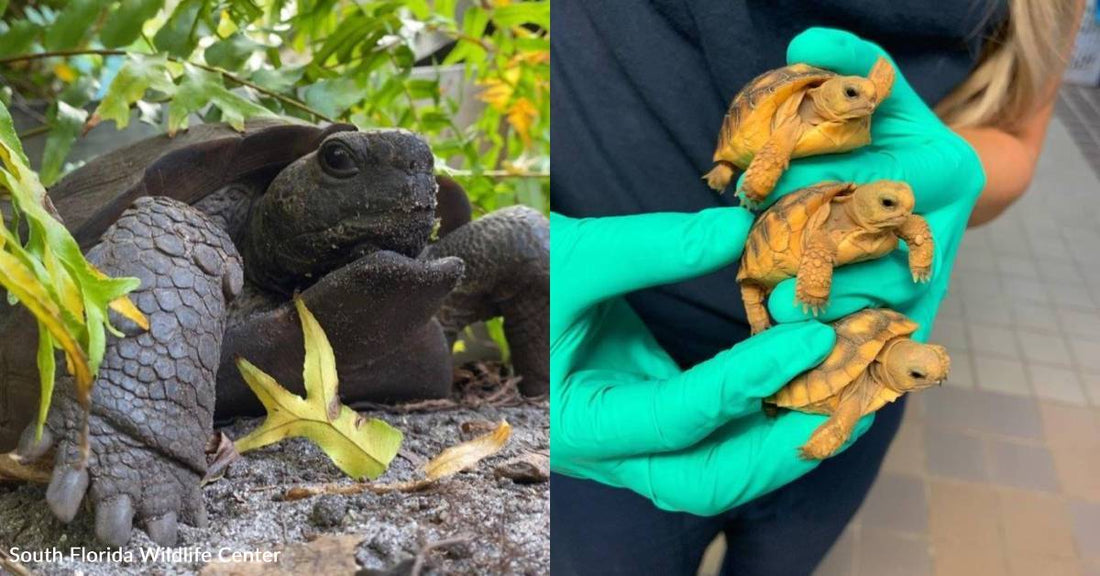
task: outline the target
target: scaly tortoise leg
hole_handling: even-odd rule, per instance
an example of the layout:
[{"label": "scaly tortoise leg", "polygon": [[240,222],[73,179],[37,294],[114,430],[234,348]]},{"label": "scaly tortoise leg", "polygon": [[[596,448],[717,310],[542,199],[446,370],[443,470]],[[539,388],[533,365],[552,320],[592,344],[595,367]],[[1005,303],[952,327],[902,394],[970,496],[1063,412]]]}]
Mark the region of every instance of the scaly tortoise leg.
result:
[{"label": "scaly tortoise leg", "polygon": [[799,135],[800,123],[793,118],[776,127],[768,141],[754,156],[746,170],[740,190],[743,199],[749,208],[756,209],[769,195],[788,166]]},{"label": "scaly tortoise leg", "polygon": [[842,392],[837,408],[827,421],[815,430],[811,437],[800,449],[801,458],[819,460],[832,456],[848,441],[857,422],[863,414],[863,410],[875,384],[868,376],[864,375]]},{"label": "scaly tortoise leg", "polygon": [[733,178],[735,171],[734,166],[729,162],[720,160],[714,163],[714,167],[702,177],[707,183],[710,188],[720,193],[724,192]]},{"label": "scaly tortoise leg", "polygon": [[920,215],[912,214],[897,231],[898,236],[905,242],[909,249],[909,263],[914,281],[919,282],[929,282],[931,275],[931,271],[934,255],[934,241],[927,221]]},{"label": "scaly tortoise leg", "polygon": [[521,205],[498,210],[458,228],[427,249],[426,254],[432,258],[456,256],[464,261],[466,270],[462,281],[443,303],[437,316],[449,341],[453,342],[461,330],[471,323],[503,315],[505,335],[511,347],[512,361],[517,373],[522,376],[521,391],[527,395],[543,395],[549,390],[549,249],[549,223],[546,217],[537,211]]},{"label": "scaly tortoise leg", "polygon": [[808,309],[816,317],[827,305],[831,288],[831,284],[836,258],[837,247],[827,232],[817,232],[810,237],[803,252],[796,278],[796,304],[800,304],[805,312]]},{"label": "scaly tortoise leg", "polygon": [[136,276],[142,284],[130,297],[149,320],[148,332],[112,313],[112,323],[128,335],[121,339],[110,337],[91,399],[91,412],[88,416],[88,453],[86,461],[81,456],[80,440],[84,415],[69,376],[59,379],[43,442],[33,442],[33,434],[26,434],[17,451],[30,456],[41,454],[56,439],[56,461],[45,499],[61,522],[69,522],[78,512],[87,492],[95,511],[96,538],[111,546],[127,544],[135,518],[158,545],[175,545],[178,520],[201,528],[207,520],[199,483],[206,470],[205,446],[213,429],[215,375],[225,323],[227,302],[240,292],[243,281],[241,260],[229,237],[202,213],[172,199],[147,197],[138,199],[103,235],[102,242],[90,251],[87,259],[110,276]]},{"label": "scaly tortoise leg", "polygon": [[742,299],[746,310],[747,318],[751,328],[751,334],[758,334],[768,329],[771,325],[770,319],[765,302],[766,302],[767,293],[763,286],[751,281],[746,281],[741,284]]}]

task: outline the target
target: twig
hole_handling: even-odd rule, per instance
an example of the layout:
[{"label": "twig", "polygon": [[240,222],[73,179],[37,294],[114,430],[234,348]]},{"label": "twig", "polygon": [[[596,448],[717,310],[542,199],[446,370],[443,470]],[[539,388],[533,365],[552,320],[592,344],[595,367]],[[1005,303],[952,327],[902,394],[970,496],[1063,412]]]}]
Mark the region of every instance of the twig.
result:
[{"label": "twig", "polygon": [[409,576],[420,576],[423,570],[426,560],[427,554],[433,550],[459,544],[466,543],[472,540],[472,537],[468,535],[462,535],[425,544],[418,552],[415,558],[412,568],[410,569]]},{"label": "twig", "polygon": [[30,129],[24,132],[18,134],[18,138],[22,141],[31,138],[47,133],[53,128],[49,124]]},{"label": "twig", "polygon": [[[168,55],[167,59],[182,64],[188,64],[204,70],[216,73],[231,81],[250,88],[275,99],[285,104],[301,109],[319,119],[334,123],[334,119],[297,100],[267,89],[252,82],[244,79],[224,69],[214,66],[195,62]],[[54,57],[66,57],[84,55],[117,56],[130,54],[126,51],[115,49],[78,49],[76,50],[60,50],[18,55],[4,58],[0,58],[0,65]],[[146,53],[138,53],[147,56],[151,55]]]},{"label": "twig", "polygon": [[17,576],[35,576],[36,573],[32,571],[20,563],[10,556],[6,549],[0,548],[0,568],[3,568],[11,572]]}]

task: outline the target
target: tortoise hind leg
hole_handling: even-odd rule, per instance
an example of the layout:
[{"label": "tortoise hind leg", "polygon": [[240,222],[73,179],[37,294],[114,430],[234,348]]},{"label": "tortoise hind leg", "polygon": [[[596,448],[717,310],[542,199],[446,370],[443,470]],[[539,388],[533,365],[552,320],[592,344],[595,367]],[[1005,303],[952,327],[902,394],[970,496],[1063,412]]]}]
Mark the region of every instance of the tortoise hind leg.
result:
[{"label": "tortoise hind leg", "polygon": [[549,391],[549,223],[546,217],[537,211],[523,206],[514,206],[496,211],[458,228],[427,249],[427,257],[432,258],[458,256],[466,263],[466,272],[460,284],[444,301],[437,316],[449,341],[453,343],[459,332],[472,323],[500,316],[504,317],[504,331],[511,348],[513,366],[522,378],[521,391],[528,395],[542,395]]},{"label": "tortoise hind leg", "polygon": [[727,188],[732,179],[735,172],[732,165],[728,162],[724,161],[717,161],[714,166],[703,178],[711,189],[721,193]]},{"label": "tortoise hind leg", "polygon": [[753,335],[758,334],[768,329],[771,325],[771,323],[765,302],[767,294],[763,286],[751,281],[746,281],[741,284],[742,299],[746,310],[747,318]]}]

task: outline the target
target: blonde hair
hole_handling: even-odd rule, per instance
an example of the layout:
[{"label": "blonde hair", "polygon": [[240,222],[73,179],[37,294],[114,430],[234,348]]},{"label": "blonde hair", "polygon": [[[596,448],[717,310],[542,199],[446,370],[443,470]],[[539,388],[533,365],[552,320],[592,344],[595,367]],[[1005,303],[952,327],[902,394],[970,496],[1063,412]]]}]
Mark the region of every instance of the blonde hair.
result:
[{"label": "blonde hair", "polygon": [[1077,20],[1079,0],[1009,0],[1009,15],[986,41],[978,65],[968,78],[958,86],[936,106],[936,113],[947,123],[955,127],[995,126],[1011,129],[1028,118],[1035,109],[1047,102],[1052,95],[1051,82],[1060,77]]}]

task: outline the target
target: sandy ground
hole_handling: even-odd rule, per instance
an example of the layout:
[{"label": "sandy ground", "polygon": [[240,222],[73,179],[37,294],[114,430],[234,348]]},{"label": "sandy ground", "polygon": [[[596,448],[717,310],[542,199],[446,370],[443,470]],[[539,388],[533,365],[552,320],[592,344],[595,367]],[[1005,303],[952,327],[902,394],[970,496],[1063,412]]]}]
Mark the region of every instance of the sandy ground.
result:
[{"label": "sandy ground", "polygon": [[[211,524],[205,531],[181,525],[178,550],[206,551],[216,557],[220,551],[282,551],[282,563],[241,567],[209,566],[197,559],[144,562],[139,554],[157,548],[138,528],[127,550],[133,561],[90,561],[68,556],[71,546],[104,551],[93,539],[93,514],[85,508],[68,527],[54,520],[44,503],[44,486],[0,486],[0,549],[45,550],[58,547],[67,557],[62,561],[28,562],[25,567],[40,575],[192,574],[281,573],[349,574],[362,569],[385,570],[402,565],[388,574],[409,574],[418,552],[425,562],[419,574],[548,574],[550,549],[550,491],[548,482],[520,483],[493,473],[496,468],[509,459],[531,451],[549,455],[549,418],[545,401],[510,407],[485,406],[416,413],[371,412],[405,432],[403,451],[379,482],[395,482],[420,478],[416,463],[459,441],[472,438],[503,418],[513,426],[513,436],[503,451],[481,462],[476,469],[458,474],[418,493],[327,495],[289,502],[280,498],[288,487],[330,482],[351,483],[312,444],[297,438],[250,453],[232,464],[224,477],[203,489]],[[238,438],[257,424],[258,420],[243,420],[223,429],[231,437]],[[466,541],[434,549],[430,544],[455,539]]]}]

